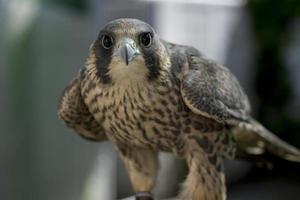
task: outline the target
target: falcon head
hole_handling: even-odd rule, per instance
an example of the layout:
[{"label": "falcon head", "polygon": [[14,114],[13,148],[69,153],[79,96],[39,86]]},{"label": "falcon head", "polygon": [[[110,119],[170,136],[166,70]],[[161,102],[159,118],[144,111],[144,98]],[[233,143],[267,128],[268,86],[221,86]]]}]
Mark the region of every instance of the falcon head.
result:
[{"label": "falcon head", "polygon": [[95,59],[95,66],[97,69],[97,75],[99,76],[102,83],[119,82],[126,80],[130,80],[134,79],[140,81],[143,79],[148,80],[153,80],[159,77],[163,69],[169,66],[169,59],[165,48],[158,36],[150,25],[142,21],[135,19],[123,18],[125,19],[119,19],[109,22],[100,32],[96,40],[91,47],[90,54],[93,54]]}]

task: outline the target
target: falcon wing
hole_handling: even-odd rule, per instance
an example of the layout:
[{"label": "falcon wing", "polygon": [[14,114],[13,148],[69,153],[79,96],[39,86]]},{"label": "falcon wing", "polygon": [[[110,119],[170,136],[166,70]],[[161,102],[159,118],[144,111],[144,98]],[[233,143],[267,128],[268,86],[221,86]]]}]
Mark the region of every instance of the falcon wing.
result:
[{"label": "falcon wing", "polygon": [[186,51],[188,66],[184,70],[181,82],[181,93],[185,103],[189,109],[196,113],[216,120],[221,122],[232,123],[236,124],[241,121],[248,121],[250,117],[250,107],[248,99],[234,75],[226,68],[210,60],[203,57],[196,49],[189,47]]},{"label": "falcon wing", "polygon": [[69,85],[65,89],[60,100],[58,111],[59,116],[65,123],[69,127],[73,129],[81,136],[86,139],[99,141],[107,139],[103,129],[95,120],[91,113],[88,110],[85,104],[81,95],[80,77],[76,77],[78,78],[73,79]]},{"label": "falcon wing", "polygon": [[187,107],[195,113],[217,120],[217,121],[234,125],[233,133],[237,144],[237,156],[241,158],[252,156],[252,159],[261,158],[260,156],[267,152],[287,160],[300,162],[300,151],[296,148],[288,144],[269,131],[260,124],[250,117],[250,107],[248,99],[234,75],[230,73],[230,71],[224,67],[219,65],[212,61],[205,58],[194,48],[187,48],[186,52],[188,65],[184,70],[181,82],[181,93]]}]

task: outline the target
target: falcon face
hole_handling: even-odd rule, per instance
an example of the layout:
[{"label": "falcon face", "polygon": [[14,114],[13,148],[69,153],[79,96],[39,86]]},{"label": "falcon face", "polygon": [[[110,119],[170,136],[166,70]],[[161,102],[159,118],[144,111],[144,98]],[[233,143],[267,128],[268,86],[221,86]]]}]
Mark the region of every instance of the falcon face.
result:
[{"label": "falcon face", "polygon": [[233,159],[235,154],[243,158],[253,158],[259,161],[263,160],[264,152],[268,152],[285,159],[293,161],[300,161],[300,151],[281,140],[253,119],[250,114],[250,107],[248,99],[236,78],[228,69],[205,57],[193,47],[178,45],[162,41],[148,24],[134,19],[121,19],[110,22],[105,26],[92,46],[85,66],[76,77],[64,91],[59,108],[59,116],[66,124],[85,138],[95,140],[110,140],[114,146],[119,152],[128,172],[137,200],[152,199],[150,193],[154,185],[157,172],[157,151],[164,151],[170,152],[186,160],[189,168],[189,173],[179,196],[180,200],[226,200],[225,177],[223,171],[223,158]]},{"label": "falcon face", "polygon": [[93,49],[97,60],[97,65],[98,73],[103,83],[116,82],[121,81],[124,79],[146,79],[151,80],[158,77],[161,65],[163,54],[159,53],[166,51],[159,38],[151,26],[141,21],[134,19],[120,19],[108,23],[100,32],[97,39],[93,45]]}]

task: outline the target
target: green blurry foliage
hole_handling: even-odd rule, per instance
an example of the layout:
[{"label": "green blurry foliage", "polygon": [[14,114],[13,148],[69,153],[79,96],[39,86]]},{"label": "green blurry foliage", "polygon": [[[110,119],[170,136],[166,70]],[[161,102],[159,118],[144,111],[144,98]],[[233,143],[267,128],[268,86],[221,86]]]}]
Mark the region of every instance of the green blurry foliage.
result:
[{"label": "green blurry foliage", "polygon": [[258,48],[256,70],[256,89],[259,101],[258,119],[277,133],[282,134],[281,137],[300,147],[300,137],[298,133],[300,132],[300,119],[297,120],[290,118],[286,110],[289,100],[293,97],[293,93],[288,72],[282,57],[283,49],[289,40],[289,27],[295,18],[300,16],[300,0],[262,0],[250,0],[248,4],[252,19],[255,32],[257,46]]},{"label": "green blurry foliage", "polygon": [[59,4],[60,6],[64,6],[72,9],[76,11],[83,12],[85,12],[87,8],[87,1],[85,0],[41,0],[44,2],[52,4]]}]

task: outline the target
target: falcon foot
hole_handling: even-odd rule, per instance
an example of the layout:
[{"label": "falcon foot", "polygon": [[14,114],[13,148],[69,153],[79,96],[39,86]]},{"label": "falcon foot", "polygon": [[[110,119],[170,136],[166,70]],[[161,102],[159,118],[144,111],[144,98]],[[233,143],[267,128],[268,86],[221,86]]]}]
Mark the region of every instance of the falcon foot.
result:
[{"label": "falcon foot", "polygon": [[151,193],[145,192],[138,192],[140,193],[136,193],[135,196],[135,200],[154,200],[153,195]]}]

